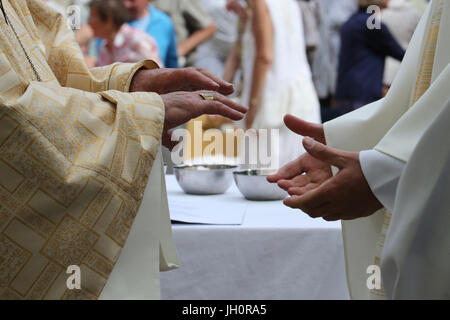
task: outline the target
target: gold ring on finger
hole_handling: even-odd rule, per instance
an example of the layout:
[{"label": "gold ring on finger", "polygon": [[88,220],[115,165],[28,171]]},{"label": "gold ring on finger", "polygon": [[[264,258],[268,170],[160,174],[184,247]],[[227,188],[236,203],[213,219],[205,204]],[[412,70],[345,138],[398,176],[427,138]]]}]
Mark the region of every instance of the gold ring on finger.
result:
[{"label": "gold ring on finger", "polygon": [[215,100],[213,94],[209,93],[199,93],[199,94],[202,98],[204,100],[211,101]]}]

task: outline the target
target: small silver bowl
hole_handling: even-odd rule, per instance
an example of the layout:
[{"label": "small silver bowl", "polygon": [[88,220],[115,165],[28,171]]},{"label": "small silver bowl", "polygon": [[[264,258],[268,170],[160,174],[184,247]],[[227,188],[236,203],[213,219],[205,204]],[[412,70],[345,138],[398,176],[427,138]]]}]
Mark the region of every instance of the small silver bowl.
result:
[{"label": "small silver bowl", "polygon": [[227,165],[183,165],[174,167],[174,173],[179,184],[185,193],[197,195],[213,195],[225,193],[233,183],[233,177],[232,172],[237,169],[237,166]]},{"label": "small silver bowl", "polygon": [[276,172],[272,170],[245,170],[243,171],[236,171],[233,173],[236,184],[238,188],[245,198],[249,200],[258,201],[272,201],[285,199],[288,195],[286,191],[280,188],[279,188],[277,184],[269,183],[267,180],[267,176]]}]

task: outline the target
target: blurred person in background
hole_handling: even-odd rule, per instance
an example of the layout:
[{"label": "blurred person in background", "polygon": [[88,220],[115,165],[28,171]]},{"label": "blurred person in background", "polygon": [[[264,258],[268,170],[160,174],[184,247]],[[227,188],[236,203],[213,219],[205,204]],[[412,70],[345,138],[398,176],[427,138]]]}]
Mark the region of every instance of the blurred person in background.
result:
[{"label": "blurred person in background", "polygon": [[122,0],[92,0],[89,5],[90,7],[90,13],[89,24],[93,31],[95,37],[104,39],[101,45],[96,66],[102,66],[109,65],[115,62],[138,62],[142,60],[154,60],[160,67],[162,64],[158,54],[158,48],[155,40],[149,35],[142,31],[133,28],[126,24],[128,20],[128,12]]},{"label": "blurred person in background", "polygon": [[160,57],[165,67],[170,68],[178,68],[178,58],[176,36],[174,26],[171,19],[163,12],[155,8],[150,0],[122,0],[129,11],[130,17],[129,25],[134,28],[145,32],[154,38],[157,43]]},{"label": "blurred person in background", "polygon": [[154,6],[170,16],[173,22],[176,34],[178,54],[180,58],[179,61],[180,66],[193,66],[195,63],[195,51],[198,46],[214,36],[216,31],[216,27],[207,11],[200,0],[153,0]]},{"label": "blurred person in background", "polygon": [[237,39],[237,32],[238,20],[236,15],[226,10],[226,0],[201,0],[202,3],[209,14],[212,18],[216,26],[217,30],[213,37],[204,43],[198,46],[196,54],[196,59],[195,66],[206,69],[218,77],[222,78],[224,75],[225,64],[228,56],[233,46]]},{"label": "blurred person in background", "polygon": [[[424,11],[423,11],[416,7],[412,0],[390,0],[388,7],[382,11],[382,20],[390,29],[394,37],[405,50],[406,50]],[[390,87],[400,67],[400,62],[390,57],[387,57],[384,76],[384,95]],[[425,1],[422,2],[426,5]]]},{"label": "blurred person in background", "polygon": [[316,49],[312,55],[312,69],[313,79],[322,108],[322,116],[324,122],[332,119],[339,115],[335,108],[334,97],[335,96],[339,55],[341,42],[340,31],[343,24],[356,12],[358,7],[357,0],[315,0],[317,8],[317,16],[320,36],[320,40]]},{"label": "blurred person in background", "polygon": [[[90,15],[90,11],[89,4],[91,0],[53,0],[59,3],[67,9],[69,15],[69,19],[71,16],[75,21],[79,23],[79,28],[75,28],[74,32],[76,36],[77,41],[79,44],[85,58],[86,62],[89,67],[94,67],[96,63],[98,55],[98,51],[102,41],[101,39],[95,39],[92,28],[89,26],[88,22]],[[75,7],[75,9],[68,10],[70,6]],[[73,14],[79,14],[79,17],[74,17]]]},{"label": "blurred person in background", "polygon": [[313,58],[314,54],[318,47],[321,40],[320,34],[319,21],[319,8],[317,0],[297,0],[302,14],[302,18],[304,30],[305,43],[306,47],[308,61],[311,67],[312,67]]},{"label": "blurred person in background", "polygon": [[[228,0],[227,4],[228,8],[246,19],[245,30],[241,40],[242,56],[238,58],[239,50],[233,50],[230,60],[239,61],[243,72],[243,90],[241,98],[242,103],[250,107],[244,122],[245,129],[269,129],[268,136],[271,137],[271,129],[279,130],[279,145],[272,157],[278,157],[280,165],[288,162],[304,152],[298,136],[285,127],[283,123],[284,114],[292,113],[308,121],[320,123],[320,105],[312,82],[310,68],[307,62],[302,20],[298,4],[293,0],[247,0],[247,8],[242,7],[242,2],[236,0]],[[234,70],[227,70],[225,79],[230,80]],[[241,156],[247,156],[247,150],[243,150]],[[228,64],[236,69],[239,64]]]},{"label": "blurred person in background", "polygon": [[341,47],[339,61],[338,76],[336,94],[336,104],[341,115],[350,112],[370,103],[381,99],[383,95],[383,77],[386,57],[390,56],[400,61],[404,58],[405,51],[392,35],[388,27],[376,17],[380,27],[369,28],[368,23],[374,19],[373,14],[367,12],[369,6],[375,5],[381,8],[386,8],[388,4],[389,0],[359,0],[359,9],[343,26],[341,30]]}]

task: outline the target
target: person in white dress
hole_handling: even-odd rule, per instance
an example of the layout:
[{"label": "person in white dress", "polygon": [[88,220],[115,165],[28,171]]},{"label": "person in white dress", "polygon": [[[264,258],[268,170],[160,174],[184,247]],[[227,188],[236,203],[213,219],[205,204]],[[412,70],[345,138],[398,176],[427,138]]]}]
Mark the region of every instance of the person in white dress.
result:
[{"label": "person in white dress", "polygon": [[[238,14],[244,22],[245,28],[241,40],[242,49],[240,59],[238,45],[232,51],[228,61],[239,60],[243,74],[243,85],[241,99],[241,103],[249,106],[249,111],[244,121],[244,129],[269,129],[268,138],[273,130],[279,130],[279,143],[271,157],[281,165],[290,161],[304,152],[300,138],[283,126],[283,116],[289,113],[296,115],[311,122],[320,122],[320,107],[316,92],[312,81],[311,72],[307,59],[301,14],[299,7],[294,0],[246,0],[246,8],[239,0],[228,0],[227,8]],[[231,80],[238,63],[228,63],[224,79]],[[249,146],[244,146],[245,152],[239,156],[244,156],[248,151]],[[260,149],[260,154],[267,151]],[[255,165],[260,167],[261,163]]]}]

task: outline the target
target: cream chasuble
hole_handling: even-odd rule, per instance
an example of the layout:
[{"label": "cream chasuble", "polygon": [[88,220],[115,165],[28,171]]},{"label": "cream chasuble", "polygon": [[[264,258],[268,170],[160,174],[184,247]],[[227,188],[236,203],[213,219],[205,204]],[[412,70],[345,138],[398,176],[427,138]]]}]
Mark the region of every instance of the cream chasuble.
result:
[{"label": "cream chasuble", "polygon": [[[450,84],[450,0],[432,0],[420,23],[410,44],[400,70],[387,96],[383,99],[351,113],[325,124],[326,141],[329,146],[350,151],[358,151],[375,149],[397,159],[407,162],[422,137],[445,106],[449,96]],[[384,209],[369,217],[343,223],[343,235],[348,283],[351,297],[355,299],[386,298],[384,289],[378,290],[369,290],[367,286],[367,267],[380,264],[386,235],[390,226],[391,214]],[[422,206],[421,202],[415,205]]]},{"label": "cream chasuble", "polygon": [[396,203],[386,239],[381,262],[384,284],[388,296],[397,299],[450,299],[450,235],[448,231],[450,224],[450,144],[448,140],[450,136],[450,98],[444,110],[440,113],[422,138],[411,156],[400,180],[396,195]]},{"label": "cream chasuble", "polygon": [[[7,19],[0,13],[0,299],[95,299],[99,297],[111,274],[132,229],[145,192],[165,198],[165,186],[162,177],[160,159],[151,184],[147,185],[151,169],[160,149],[160,140],[164,119],[164,106],[159,96],[151,93],[127,93],[135,71],[143,67],[154,68],[155,64],[149,61],[136,64],[120,64],[88,70],[73,34],[62,17],[38,0],[2,0]],[[166,200],[145,211],[147,222],[154,223],[147,231],[157,231],[147,237],[152,265],[166,269],[178,263],[171,236]],[[71,264],[81,268],[81,290],[68,290],[66,282],[69,276],[66,271]]]}]

